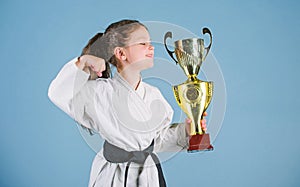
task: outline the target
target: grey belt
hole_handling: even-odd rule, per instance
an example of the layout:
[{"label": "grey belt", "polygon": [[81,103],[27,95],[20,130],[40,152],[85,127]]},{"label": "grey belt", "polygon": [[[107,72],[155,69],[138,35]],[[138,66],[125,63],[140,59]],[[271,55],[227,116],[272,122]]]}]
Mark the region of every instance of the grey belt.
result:
[{"label": "grey belt", "polygon": [[166,187],[166,183],[163,174],[161,166],[158,158],[156,154],[153,153],[154,143],[154,139],[151,144],[145,149],[141,151],[133,151],[129,152],[121,148],[111,144],[105,140],[103,148],[103,154],[106,160],[112,163],[123,163],[128,162],[126,166],[125,173],[124,187],[126,187],[127,183],[127,178],[130,164],[132,162],[144,165],[145,161],[149,155],[150,156],[151,156],[156,165],[158,172],[159,183],[160,187]]}]

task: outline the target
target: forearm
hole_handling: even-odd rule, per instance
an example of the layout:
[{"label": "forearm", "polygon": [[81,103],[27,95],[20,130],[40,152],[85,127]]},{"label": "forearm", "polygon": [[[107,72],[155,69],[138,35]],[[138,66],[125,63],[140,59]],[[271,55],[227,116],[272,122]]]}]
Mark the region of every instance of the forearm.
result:
[{"label": "forearm", "polygon": [[157,145],[158,143],[157,151],[159,152],[163,152],[168,151],[175,152],[183,150],[187,148],[188,142],[188,136],[186,131],[185,124],[181,123],[177,123],[171,125],[162,131],[157,139]]}]

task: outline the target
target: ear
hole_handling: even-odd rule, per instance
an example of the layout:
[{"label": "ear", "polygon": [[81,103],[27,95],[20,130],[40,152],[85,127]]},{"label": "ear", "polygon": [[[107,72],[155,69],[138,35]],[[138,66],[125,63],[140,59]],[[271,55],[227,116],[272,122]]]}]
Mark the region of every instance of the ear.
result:
[{"label": "ear", "polygon": [[116,47],[114,50],[114,54],[118,60],[123,61],[127,60],[126,59],[126,55],[124,49],[121,47]]}]

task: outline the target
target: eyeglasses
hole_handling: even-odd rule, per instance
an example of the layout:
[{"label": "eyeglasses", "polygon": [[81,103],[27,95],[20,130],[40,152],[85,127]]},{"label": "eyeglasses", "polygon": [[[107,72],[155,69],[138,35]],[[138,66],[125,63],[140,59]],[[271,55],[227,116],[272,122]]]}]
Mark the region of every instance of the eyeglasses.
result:
[{"label": "eyeglasses", "polygon": [[124,47],[126,48],[140,45],[143,46],[147,46],[148,47],[153,46],[151,42],[141,42],[133,44],[126,46]]}]

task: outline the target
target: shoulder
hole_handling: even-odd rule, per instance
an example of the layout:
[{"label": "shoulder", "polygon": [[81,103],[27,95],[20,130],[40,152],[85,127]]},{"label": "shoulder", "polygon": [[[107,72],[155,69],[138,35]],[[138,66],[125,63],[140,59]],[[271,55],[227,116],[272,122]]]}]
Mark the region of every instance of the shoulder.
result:
[{"label": "shoulder", "polygon": [[143,85],[145,89],[147,95],[152,95],[150,96],[154,99],[163,99],[164,101],[164,97],[159,89],[159,88],[156,87],[147,83],[143,82]]},{"label": "shoulder", "polygon": [[156,87],[145,82],[143,82],[143,85],[147,92],[150,93],[161,94],[160,90]]},{"label": "shoulder", "polygon": [[87,81],[86,87],[90,90],[92,90],[98,92],[100,89],[103,92],[108,92],[106,91],[112,90],[113,86],[113,82],[111,78],[99,78],[95,80],[91,80]]},{"label": "shoulder", "polygon": [[161,101],[167,112],[168,116],[168,117],[172,118],[173,114],[173,110],[172,108],[164,96],[161,92],[160,89],[154,86],[147,83],[143,82],[144,88],[145,86],[146,94],[147,94],[151,95],[148,97],[151,98],[151,101],[156,100],[156,99],[160,101]]}]

